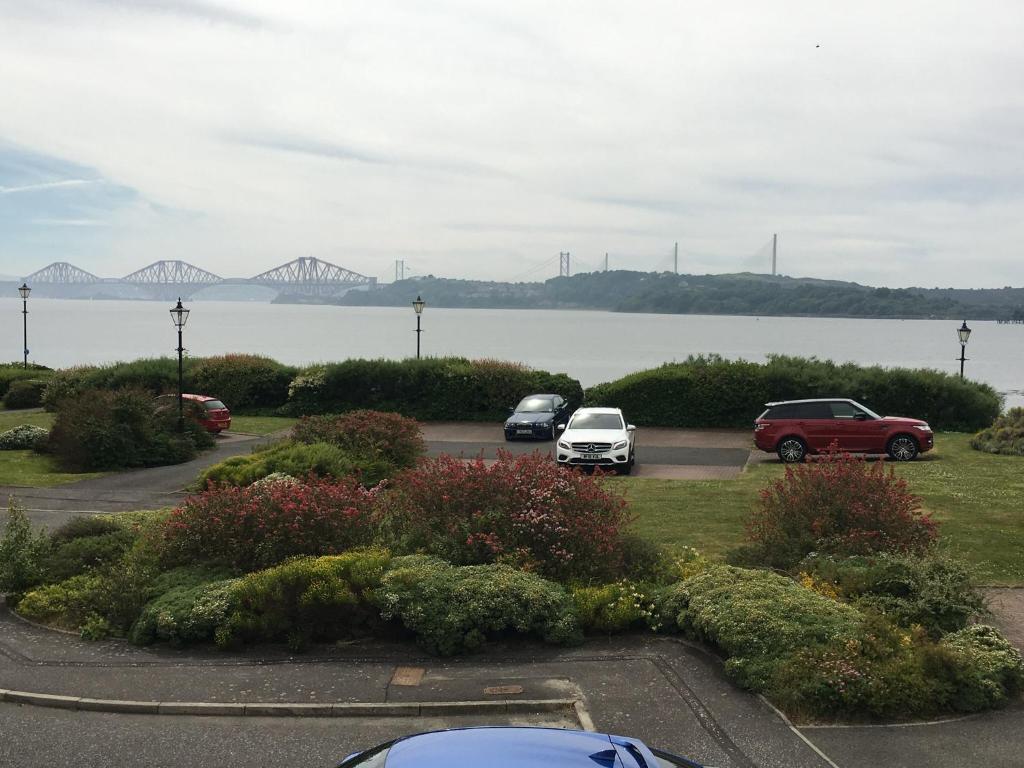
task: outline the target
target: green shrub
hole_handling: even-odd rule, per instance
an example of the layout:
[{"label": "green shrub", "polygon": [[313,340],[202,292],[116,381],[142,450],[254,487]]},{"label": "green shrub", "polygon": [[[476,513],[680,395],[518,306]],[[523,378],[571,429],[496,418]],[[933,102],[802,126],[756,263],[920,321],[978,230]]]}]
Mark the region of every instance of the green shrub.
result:
[{"label": "green shrub", "polygon": [[15,427],[0,434],[0,450],[30,450],[48,438],[49,432],[45,428],[24,424]]},{"label": "green shrub", "polygon": [[539,392],[553,392],[565,397],[573,409],[582,402],[582,389],[578,382],[564,375],[532,370],[520,364],[488,360],[471,361],[463,358],[426,358],[399,361],[379,360],[350,360],[340,363],[318,366],[302,371],[291,384],[286,411],[294,415],[338,413],[362,409],[397,413],[422,420],[442,420],[449,419],[491,421],[504,419],[508,408],[526,395]]},{"label": "green shrub", "polygon": [[986,428],[971,438],[970,445],[977,450],[995,454],[1018,456],[1024,456],[1024,408],[1017,407],[1011,409],[996,418],[992,425]]},{"label": "green shrub", "polygon": [[385,549],[354,550],[335,556],[297,558],[272,568],[248,574],[232,587],[230,600],[233,607],[225,624],[217,633],[218,644],[225,645],[240,642],[285,640],[292,649],[300,650],[312,641],[330,641],[365,632],[378,623],[378,612],[370,601],[371,592],[378,587],[391,556]]},{"label": "green shrub", "polygon": [[887,472],[883,462],[868,463],[863,458],[832,452],[818,460],[786,468],[786,474],[761,490],[759,503],[747,523],[747,538],[750,546],[732,555],[732,560],[785,569],[791,568],[811,552],[845,555],[869,554],[879,552],[925,554],[937,539],[937,524],[920,509],[920,500],[908,492],[905,480],[896,477],[891,467]]},{"label": "green shrub", "polygon": [[99,572],[90,572],[74,576],[64,581],[39,587],[25,594],[17,604],[17,612],[28,619],[69,630],[77,630],[91,617],[102,617],[101,611],[105,603],[105,596],[108,590],[103,577]]},{"label": "green shrub", "polygon": [[193,584],[180,584],[167,589],[145,606],[131,628],[128,636],[131,642],[141,645],[161,640],[176,646],[212,640],[218,627],[224,624],[234,604],[233,599],[237,579],[211,578],[207,573],[207,579]]},{"label": "green shrub", "polygon": [[502,633],[530,634],[538,636],[547,642],[563,644],[577,642],[580,638],[571,599],[563,588],[536,575],[519,571],[504,565],[490,565],[457,567],[428,556],[408,556],[394,560],[374,596],[385,619],[397,619],[416,636],[419,643],[431,652],[449,655],[477,648],[490,637]]},{"label": "green shrub", "polygon": [[115,520],[113,515],[76,515],[65,522],[53,531],[51,535],[51,540],[55,545],[80,538],[100,536],[116,532],[122,529],[122,524]]},{"label": "green shrub", "polygon": [[114,565],[122,558],[135,541],[135,533],[129,529],[119,527],[117,530],[97,535],[81,536],[62,541],[54,542],[42,563],[44,578],[46,582],[59,582],[92,569],[108,565]]},{"label": "green shrub", "polygon": [[[128,362],[122,362],[86,369],[82,389],[93,389],[116,390],[123,388],[142,389],[155,396],[163,393],[177,392],[178,378],[178,360],[172,357],[138,359]],[[195,359],[188,358],[183,361],[185,391],[191,391],[192,380],[191,373],[196,363]]]},{"label": "green shrub", "polygon": [[983,625],[973,625],[946,636],[942,641],[940,647],[952,653],[957,663],[954,675],[954,689],[951,699],[953,708],[960,711],[973,712],[1003,705],[1015,698],[1024,688],[1024,662],[1019,651],[1013,647],[994,628]]},{"label": "green shrub", "polygon": [[9,502],[7,517],[3,536],[0,540],[0,593],[17,596],[41,581],[43,574],[43,562],[48,550],[49,540],[44,532],[33,532],[31,524],[22,507],[12,498]]},{"label": "green shrub", "polygon": [[138,387],[113,390],[84,390],[76,396],[61,399],[47,446],[64,468],[74,471],[93,471],[181,463],[195,457],[198,445],[204,447],[211,444],[211,439],[199,425],[186,420],[187,429],[184,434],[177,434],[175,418],[155,411],[152,396]]},{"label": "green shrub", "polygon": [[860,610],[875,610],[900,626],[920,625],[934,638],[964,628],[970,620],[985,613],[984,599],[972,585],[970,574],[965,565],[946,556],[932,554],[922,557],[882,554],[844,558],[814,555],[804,560],[799,567],[801,571],[834,585],[839,596],[854,603]]},{"label": "green shrub", "polygon": [[361,459],[345,448],[325,443],[302,444],[285,441],[256,451],[249,455],[231,457],[200,472],[197,484],[204,488],[210,483],[224,483],[238,487],[247,486],[273,474],[282,474],[294,477],[305,477],[311,474],[322,478],[358,476],[361,482],[368,486],[373,486],[393,473],[393,466],[384,459]]},{"label": "green shrub", "polygon": [[271,408],[279,408],[287,402],[289,386],[297,370],[266,357],[247,354],[230,354],[199,359],[192,367],[190,373],[191,386],[198,393],[213,396],[223,401],[233,410]]},{"label": "green shrub", "polygon": [[292,439],[302,443],[329,443],[340,447],[362,460],[372,462],[384,462],[396,468],[410,468],[427,452],[420,425],[415,421],[395,413],[383,413],[365,410],[358,410],[339,415],[305,417],[292,429]]},{"label": "green shrub", "polygon": [[585,404],[621,407],[635,424],[656,426],[748,428],[769,401],[822,397],[850,396],[883,415],[904,415],[927,420],[934,429],[973,431],[991,423],[1000,412],[1002,399],[991,386],[933,370],[887,369],[784,356],[770,356],[767,362],[727,361],[718,356],[692,357],[681,363],[671,363],[588,389]]},{"label": "green shrub", "polygon": [[5,397],[9,389],[14,382],[27,379],[47,379],[51,374],[51,369],[37,364],[30,363],[26,369],[22,362],[14,363],[0,364],[0,398]]},{"label": "green shrub", "polygon": [[598,586],[584,586],[572,588],[571,592],[579,625],[585,633],[615,633],[642,627],[656,630],[660,628],[660,617],[652,594],[642,585],[625,580],[614,583]]},{"label": "green shrub", "polygon": [[65,398],[79,395],[83,390],[88,388],[87,380],[98,370],[96,366],[79,366],[57,371],[50,377],[42,397],[42,405],[47,412],[55,412],[60,402]]},{"label": "green shrub", "polygon": [[12,382],[3,398],[4,408],[12,409],[39,408],[42,404],[42,397],[47,384],[46,379],[20,379]]}]

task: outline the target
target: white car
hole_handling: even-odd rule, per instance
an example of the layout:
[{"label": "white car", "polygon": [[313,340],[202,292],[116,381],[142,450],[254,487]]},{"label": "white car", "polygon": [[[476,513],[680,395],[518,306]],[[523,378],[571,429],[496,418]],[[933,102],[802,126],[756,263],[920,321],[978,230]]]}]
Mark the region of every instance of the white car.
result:
[{"label": "white car", "polygon": [[635,462],[635,426],[627,423],[620,409],[612,408],[579,408],[572,416],[566,425],[557,425],[563,431],[557,442],[556,459],[560,466],[597,466],[614,470],[620,474],[629,474]]}]

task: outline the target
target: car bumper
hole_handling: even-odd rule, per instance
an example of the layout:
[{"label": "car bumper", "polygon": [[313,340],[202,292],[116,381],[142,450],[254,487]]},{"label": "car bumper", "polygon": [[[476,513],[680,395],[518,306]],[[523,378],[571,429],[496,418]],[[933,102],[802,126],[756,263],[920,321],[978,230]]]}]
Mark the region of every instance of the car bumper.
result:
[{"label": "car bumper", "polygon": [[539,424],[534,424],[530,425],[522,425],[506,426],[504,429],[505,437],[510,440],[515,439],[550,439],[553,435],[553,426],[543,426]]},{"label": "car bumper", "polygon": [[558,464],[568,466],[605,466],[610,467],[627,465],[629,461],[629,447],[623,449],[603,452],[598,454],[599,458],[585,457],[580,453],[560,448],[556,451],[556,459]]}]

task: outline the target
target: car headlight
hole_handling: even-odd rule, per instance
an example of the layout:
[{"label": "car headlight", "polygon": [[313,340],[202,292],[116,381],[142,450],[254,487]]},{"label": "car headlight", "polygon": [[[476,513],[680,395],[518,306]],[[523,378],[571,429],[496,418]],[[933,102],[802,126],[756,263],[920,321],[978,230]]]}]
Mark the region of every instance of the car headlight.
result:
[{"label": "car headlight", "polygon": [[925,424],[926,425],[915,425],[915,429],[916,428],[921,431],[926,432],[932,432],[932,430],[929,425]]},{"label": "car headlight", "polygon": [[566,442],[561,440],[556,444],[561,448],[566,449],[570,449],[570,445]]},{"label": "car headlight", "polygon": [[615,443],[612,447],[613,450],[619,450],[625,448],[629,442],[627,440],[623,440]]}]

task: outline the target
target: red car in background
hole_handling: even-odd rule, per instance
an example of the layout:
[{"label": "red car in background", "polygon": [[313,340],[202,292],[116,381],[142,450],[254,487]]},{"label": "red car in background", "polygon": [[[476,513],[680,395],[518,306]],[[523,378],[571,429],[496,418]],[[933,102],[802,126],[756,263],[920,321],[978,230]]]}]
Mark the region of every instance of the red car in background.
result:
[{"label": "red car in background", "polygon": [[[217,399],[206,395],[192,394],[187,393],[182,395],[184,402],[184,410],[186,416],[195,420],[209,432],[215,434],[230,428],[231,422],[231,413],[224,403]],[[161,411],[172,408],[177,408],[177,394],[161,395],[157,400]]]},{"label": "red car in background", "polygon": [[834,442],[843,451],[868,454],[887,454],[895,461],[908,461],[934,447],[933,433],[927,422],[911,418],[882,416],[851,399],[829,398],[766,403],[767,410],[756,419],[754,427],[755,444],[761,451],[776,452],[783,463],[801,462],[808,453],[826,452]]}]

